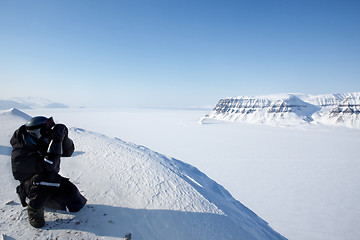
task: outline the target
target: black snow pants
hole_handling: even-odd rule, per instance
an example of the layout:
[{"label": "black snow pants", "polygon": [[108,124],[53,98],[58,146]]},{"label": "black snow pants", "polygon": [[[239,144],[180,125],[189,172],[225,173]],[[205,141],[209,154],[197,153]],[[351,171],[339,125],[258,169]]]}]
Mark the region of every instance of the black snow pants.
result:
[{"label": "black snow pants", "polygon": [[39,209],[45,207],[59,210],[63,210],[71,212],[76,212],[80,210],[86,203],[86,198],[81,194],[76,186],[67,179],[54,172],[50,173],[37,174],[20,184],[17,188],[17,192],[21,200],[23,206],[26,206],[25,198],[29,199],[28,203],[32,208]]}]

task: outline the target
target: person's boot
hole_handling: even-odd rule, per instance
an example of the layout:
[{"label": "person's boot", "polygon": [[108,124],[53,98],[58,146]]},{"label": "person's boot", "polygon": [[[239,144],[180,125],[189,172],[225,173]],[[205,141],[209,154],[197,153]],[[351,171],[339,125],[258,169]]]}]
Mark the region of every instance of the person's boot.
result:
[{"label": "person's boot", "polygon": [[44,209],[38,209],[32,208],[29,204],[27,207],[28,217],[30,225],[34,227],[35,228],[40,228],[44,226],[45,225],[44,214]]}]

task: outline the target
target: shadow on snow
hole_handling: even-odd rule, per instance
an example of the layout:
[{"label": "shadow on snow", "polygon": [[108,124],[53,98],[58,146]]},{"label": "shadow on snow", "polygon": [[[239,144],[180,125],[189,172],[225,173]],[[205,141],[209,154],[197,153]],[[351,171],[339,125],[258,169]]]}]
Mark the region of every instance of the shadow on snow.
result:
[{"label": "shadow on snow", "polygon": [[[88,204],[79,213],[68,213],[73,216],[73,219],[59,219],[52,221],[48,221],[44,228],[49,230],[64,229],[70,229],[92,233],[98,236],[111,237],[123,237],[128,233],[132,233],[133,238],[138,240],[153,239],[205,239],[210,240],[221,239],[234,240],[239,238],[248,240],[261,238],[254,238],[254,236],[264,236],[260,239],[285,239],[281,235],[275,236],[268,233],[264,233],[263,229],[254,229],[245,225],[243,226],[232,220],[229,216],[207,213],[186,212],[171,210],[164,210],[134,209],[104,205]],[[256,231],[260,231],[260,235],[257,235]]]},{"label": "shadow on snow", "polygon": [[0,155],[9,156],[11,156],[12,147],[8,146],[6,146],[0,145]]}]

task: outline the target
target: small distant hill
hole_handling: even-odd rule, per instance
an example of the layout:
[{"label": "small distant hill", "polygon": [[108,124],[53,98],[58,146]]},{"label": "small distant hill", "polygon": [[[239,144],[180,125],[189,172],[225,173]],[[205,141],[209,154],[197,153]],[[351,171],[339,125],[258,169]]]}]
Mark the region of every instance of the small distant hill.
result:
[{"label": "small distant hill", "polygon": [[13,109],[2,111],[0,111],[0,117],[2,117],[2,118],[10,121],[14,121],[19,119],[23,121],[27,121],[32,118],[31,117],[31,116],[15,108],[11,108]]},{"label": "small distant hill", "polygon": [[43,98],[33,97],[12,97],[14,98],[6,99],[1,99],[0,102],[0,110],[4,110],[13,108],[22,109],[45,108],[66,108],[70,107],[66,105],[61,103],[51,101],[51,100]]},{"label": "small distant hill", "polygon": [[46,108],[66,108],[70,107],[66,105],[61,103],[53,102],[55,103],[51,103],[43,107]]},{"label": "small distant hill", "polygon": [[24,109],[30,109],[31,107],[27,105],[14,101],[8,100],[0,100],[0,110],[5,110],[13,108]]}]

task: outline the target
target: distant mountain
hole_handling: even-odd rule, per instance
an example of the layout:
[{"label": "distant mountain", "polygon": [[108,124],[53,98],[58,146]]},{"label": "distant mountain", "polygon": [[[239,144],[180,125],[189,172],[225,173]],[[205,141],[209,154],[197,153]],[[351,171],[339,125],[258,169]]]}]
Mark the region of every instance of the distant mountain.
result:
[{"label": "distant mountain", "polygon": [[0,110],[4,110],[14,108],[22,109],[41,108],[68,108],[68,106],[64,104],[56,102],[54,102],[48,99],[43,98],[31,97],[12,97],[14,98],[0,100]]},{"label": "distant mountain", "polygon": [[353,98],[357,96],[360,96],[360,92],[355,92],[353,93],[342,93],[336,94],[316,95],[300,95],[299,93],[298,97],[302,99],[302,100],[314,105],[322,107],[335,106],[339,104],[344,100],[349,97]]},{"label": "distant mountain", "polygon": [[360,95],[350,95],[345,98],[338,104],[333,105],[328,111],[323,111],[317,115],[317,118],[314,118],[319,122],[324,124],[335,125],[341,125],[356,128],[360,128]]},{"label": "distant mountain", "polygon": [[27,105],[17,102],[9,100],[0,100],[0,110],[5,110],[13,108],[26,109],[30,109],[31,107]]},{"label": "distant mountain", "polygon": [[51,103],[47,105],[44,106],[44,108],[66,108],[70,107],[66,105],[61,103],[54,102],[52,103]]},{"label": "distant mountain", "polygon": [[211,113],[201,119],[201,123],[207,123],[213,119],[220,120],[261,124],[280,126],[285,126],[303,124],[313,124],[315,123],[329,125],[339,125],[356,128],[360,128],[360,91],[353,93],[348,93],[321,95],[295,94],[283,94],[253,97],[240,97],[220,99]]}]

